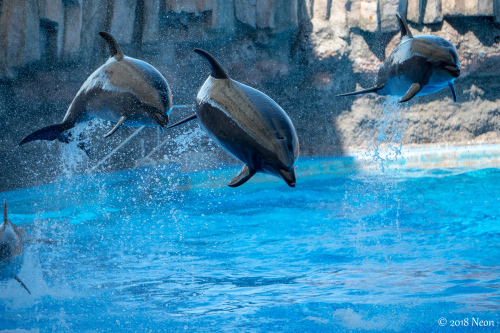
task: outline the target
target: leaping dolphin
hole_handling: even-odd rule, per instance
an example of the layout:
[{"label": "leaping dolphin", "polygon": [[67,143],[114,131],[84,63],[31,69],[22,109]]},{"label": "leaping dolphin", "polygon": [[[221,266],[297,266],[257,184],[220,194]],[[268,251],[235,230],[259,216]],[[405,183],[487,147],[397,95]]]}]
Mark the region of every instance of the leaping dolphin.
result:
[{"label": "leaping dolphin", "polygon": [[217,61],[205,51],[198,49],[194,50],[207,61],[211,69],[211,73],[199,91],[196,98],[196,114],[189,117],[169,127],[174,127],[194,119],[198,119],[201,126],[208,135],[227,152],[245,164],[239,173],[228,185],[232,187],[240,186],[250,179],[257,172],[262,172],[274,175],[283,179],[290,187],[294,187],[296,183],[295,165],[299,154],[299,144],[297,135],[291,120],[278,104],[265,94],[231,79]]},{"label": "leaping dolphin", "polygon": [[4,216],[2,224],[0,226],[0,278],[4,279],[13,278],[19,282],[23,288],[27,290],[30,295],[30,291],[17,275],[21,269],[24,244],[27,239],[27,233],[22,229],[16,226],[8,220],[7,211],[7,203],[5,199],[4,206]]},{"label": "leaping dolphin", "polygon": [[406,102],[416,96],[422,96],[439,91],[448,86],[451,91],[454,103],[456,100],[456,95],[453,85],[454,80],[460,76],[460,65],[456,48],[446,39],[436,36],[429,35],[419,36],[413,36],[405,20],[400,13],[396,13],[401,29],[401,39],[398,45],[378,71],[377,83],[375,87],[349,93],[342,94],[336,96],[345,96],[372,93],[380,95],[389,95],[401,97],[400,103]]},{"label": "leaping dolphin", "polygon": [[36,140],[47,140],[51,141],[57,139],[62,142],[69,142],[68,137],[64,132],[72,128],[78,123],[85,122],[93,118],[99,118],[117,123],[104,137],[110,136],[122,125],[134,127],[143,126],[158,126],[163,127],[168,124],[168,117],[172,109],[172,95],[169,87],[164,77],[151,65],[143,61],[125,56],[112,35],[106,32],[99,32],[100,36],[107,42],[110,50],[110,59],[90,75],[79,90],[68,109],[64,118],[60,124],[52,125],[38,130],[24,138],[19,145]]}]

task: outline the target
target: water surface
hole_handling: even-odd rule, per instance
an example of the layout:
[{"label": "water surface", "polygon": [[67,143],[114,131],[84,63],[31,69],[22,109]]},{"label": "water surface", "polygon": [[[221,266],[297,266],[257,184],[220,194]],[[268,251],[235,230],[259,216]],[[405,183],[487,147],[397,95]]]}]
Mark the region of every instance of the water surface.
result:
[{"label": "water surface", "polygon": [[[112,174],[73,177],[57,184],[3,193],[0,199],[8,199],[11,221],[26,228],[34,236],[62,240],[58,245],[29,245],[20,276],[34,295],[29,295],[14,281],[0,283],[0,329],[19,329],[47,331],[229,331],[267,332],[290,331],[327,332],[374,331],[500,331],[500,169],[411,170],[394,174],[389,172],[355,173],[342,176],[325,175],[298,178],[297,188],[290,188],[282,181],[250,182],[236,189],[225,186],[237,169],[221,174],[212,181],[219,185],[214,188],[193,188],[189,175],[173,174],[166,168],[146,168]],[[493,321],[494,327],[472,327],[472,318]],[[452,321],[466,319],[470,325],[459,328],[450,326]],[[447,318],[447,324],[442,328],[438,323],[439,318]]]}]

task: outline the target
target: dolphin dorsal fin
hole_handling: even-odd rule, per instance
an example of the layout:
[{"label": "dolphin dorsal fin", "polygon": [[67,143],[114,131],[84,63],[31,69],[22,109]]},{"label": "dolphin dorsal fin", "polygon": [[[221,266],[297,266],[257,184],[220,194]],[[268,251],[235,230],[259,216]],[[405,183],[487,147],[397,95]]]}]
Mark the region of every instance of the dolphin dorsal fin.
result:
[{"label": "dolphin dorsal fin", "polygon": [[401,28],[401,38],[405,37],[406,36],[410,38],[413,38],[413,36],[411,32],[408,27],[407,23],[403,16],[399,12],[396,14]]},{"label": "dolphin dorsal fin", "polygon": [[107,43],[110,50],[110,57],[115,57],[116,60],[122,60],[124,56],[124,55],[115,39],[110,33],[100,31],[99,34]]},{"label": "dolphin dorsal fin", "polygon": [[7,202],[8,201],[4,200],[4,217],[3,222],[6,223],[4,222],[8,221],[7,208]]},{"label": "dolphin dorsal fin", "polygon": [[208,63],[212,71],[211,76],[216,79],[229,79],[229,77],[226,73],[224,69],[222,67],[210,54],[203,50],[199,49],[195,49],[194,52],[195,52],[202,56]]}]

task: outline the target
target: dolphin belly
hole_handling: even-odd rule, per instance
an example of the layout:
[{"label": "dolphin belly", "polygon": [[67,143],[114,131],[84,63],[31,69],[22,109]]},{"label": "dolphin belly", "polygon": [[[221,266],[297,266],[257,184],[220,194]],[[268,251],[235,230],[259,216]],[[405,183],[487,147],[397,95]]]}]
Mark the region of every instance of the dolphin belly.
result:
[{"label": "dolphin belly", "polygon": [[126,116],[129,119],[123,124],[129,127],[152,126],[158,126],[158,123],[154,119],[150,117],[148,113],[145,109],[145,105],[138,100],[139,99],[129,92],[109,91],[102,90],[98,92],[94,92],[94,97],[86,103],[86,107],[85,118],[98,118],[113,122],[118,122],[122,116]]},{"label": "dolphin belly", "polygon": [[380,95],[390,95],[400,97],[404,96],[413,83],[407,76],[403,75],[396,76],[390,77],[385,85],[386,86],[377,93]]},{"label": "dolphin belly", "polygon": [[452,79],[450,80],[450,76],[445,73],[441,73],[434,71],[431,76],[428,83],[423,88],[418,95],[419,96],[430,94],[437,92],[447,87],[448,87],[450,81],[453,82],[454,80]]},{"label": "dolphin belly", "polygon": [[[88,113],[88,117],[92,119],[97,118],[113,122],[118,122],[120,119],[122,114],[120,110],[118,110],[108,107],[102,107],[104,108],[89,110]],[[150,117],[144,116],[140,114],[135,114],[122,125],[130,127],[153,126],[158,126]]]},{"label": "dolphin belly", "polygon": [[213,106],[208,103],[204,103],[197,106],[197,114],[201,127],[209,136],[212,139],[227,152],[234,157],[247,165],[251,168],[258,171],[265,172],[262,165],[262,160],[267,156],[272,155],[272,152],[268,150],[239,125],[234,119],[218,108]]}]

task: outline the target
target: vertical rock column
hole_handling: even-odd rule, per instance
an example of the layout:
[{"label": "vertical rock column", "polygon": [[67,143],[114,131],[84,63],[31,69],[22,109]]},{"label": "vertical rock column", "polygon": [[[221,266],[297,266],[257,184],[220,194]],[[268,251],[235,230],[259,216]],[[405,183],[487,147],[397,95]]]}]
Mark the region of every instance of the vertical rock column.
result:
[{"label": "vertical rock column", "polygon": [[213,0],[212,15],[211,27],[216,30],[223,31],[230,33],[234,32],[235,24],[235,17],[234,0]]},{"label": "vertical rock column", "polygon": [[136,8],[137,0],[114,0],[113,9],[111,15],[110,32],[115,38],[118,43],[123,45],[127,45],[132,43],[133,37],[135,17]]},{"label": "vertical rock column", "polygon": [[143,24],[144,24],[142,34],[142,44],[150,44],[154,43],[158,40],[159,26],[159,16],[160,4],[158,0],[144,0],[144,9],[143,13],[144,17]]},{"label": "vertical rock column", "polygon": [[104,45],[98,35],[99,31],[110,31],[107,22],[108,0],[82,0],[82,25],[80,43],[80,54],[82,55],[82,59],[91,60],[95,59],[97,54],[99,54],[101,50],[104,50]]},{"label": "vertical rock column", "polygon": [[39,23],[38,8],[37,4],[35,0],[4,0],[1,5],[0,28],[0,76],[14,78],[16,75],[15,68],[40,59]]},{"label": "vertical rock column", "polygon": [[374,32],[379,30],[378,21],[379,20],[378,13],[378,0],[360,0],[360,19],[359,28],[365,31]]},{"label": "vertical rock column", "polygon": [[62,57],[65,59],[73,59],[78,58],[81,44],[82,14],[82,5],[81,0],[66,1],[63,8],[64,16],[63,36],[63,40]]}]

